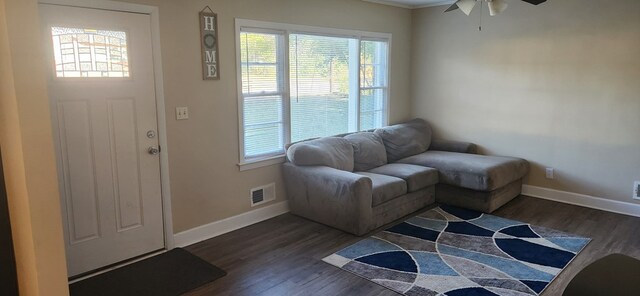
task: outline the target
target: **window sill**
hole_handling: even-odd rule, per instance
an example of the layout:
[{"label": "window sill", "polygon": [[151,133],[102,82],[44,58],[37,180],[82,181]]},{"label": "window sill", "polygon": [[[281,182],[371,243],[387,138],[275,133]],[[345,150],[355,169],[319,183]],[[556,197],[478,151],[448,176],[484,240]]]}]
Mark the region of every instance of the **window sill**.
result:
[{"label": "window sill", "polygon": [[238,164],[239,170],[242,171],[246,171],[255,169],[263,167],[275,165],[284,163],[285,161],[285,156],[283,155],[277,155],[279,156],[275,156],[263,159],[244,162]]}]

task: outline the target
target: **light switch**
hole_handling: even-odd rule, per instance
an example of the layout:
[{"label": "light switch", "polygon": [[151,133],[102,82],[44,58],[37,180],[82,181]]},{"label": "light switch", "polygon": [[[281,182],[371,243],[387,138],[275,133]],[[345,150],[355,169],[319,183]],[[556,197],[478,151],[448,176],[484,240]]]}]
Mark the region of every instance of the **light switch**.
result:
[{"label": "light switch", "polygon": [[177,107],[176,110],[176,119],[179,120],[185,120],[189,119],[189,114],[188,107]]}]

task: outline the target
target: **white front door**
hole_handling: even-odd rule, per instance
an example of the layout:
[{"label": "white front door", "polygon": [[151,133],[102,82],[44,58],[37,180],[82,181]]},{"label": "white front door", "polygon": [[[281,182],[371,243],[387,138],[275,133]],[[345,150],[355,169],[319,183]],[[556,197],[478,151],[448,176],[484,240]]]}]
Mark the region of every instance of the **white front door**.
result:
[{"label": "white front door", "polygon": [[57,152],[69,276],[74,276],[164,248],[164,236],[158,147],[156,103],[150,15],[42,4],[40,11],[50,70],[49,90]]}]

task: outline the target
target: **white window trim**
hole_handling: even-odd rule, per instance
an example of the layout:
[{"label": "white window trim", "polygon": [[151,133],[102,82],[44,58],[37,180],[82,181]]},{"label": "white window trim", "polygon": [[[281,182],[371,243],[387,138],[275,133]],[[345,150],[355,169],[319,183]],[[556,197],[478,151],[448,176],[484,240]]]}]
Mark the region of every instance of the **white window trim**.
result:
[{"label": "white window trim", "polygon": [[[278,81],[278,90],[274,92],[265,92],[254,94],[249,93],[249,97],[261,97],[273,95],[281,96],[283,103],[283,107],[280,111],[282,114],[282,140],[283,148],[290,137],[288,132],[289,114],[287,106],[290,98],[289,94],[290,90],[288,77],[287,64],[288,60],[287,35],[286,31],[262,28],[244,27],[239,27],[238,37],[243,32],[260,33],[278,35],[277,43],[277,60],[281,60],[281,63],[275,63],[278,67],[277,71],[283,73],[277,77],[283,81]],[[247,167],[252,167],[246,165],[251,165],[283,156],[283,152],[276,151],[257,155],[251,158],[244,158],[244,107],[245,95],[242,89],[242,82],[241,59],[242,53],[239,52],[241,42],[240,38],[235,37],[238,39],[238,48],[237,53],[239,81],[238,83],[239,91],[239,114],[240,140],[241,146],[240,153],[241,165]],[[241,167],[241,171],[244,169]]]},{"label": "white window trim", "polygon": [[[360,42],[364,40],[373,41],[387,41],[387,65],[386,72],[387,80],[384,119],[384,125],[388,125],[391,88],[390,75],[391,71],[392,43],[392,34],[375,32],[310,26],[260,21],[236,18],[235,23],[236,55],[237,89],[238,104],[239,160],[238,164],[240,171],[244,171],[278,164],[285,163],[285,151],[278,155],[272,155],[264,158],[244,159],[244,113],[242,84],[241,55],[239,51],[241,45],[240,34],[243,29],[253,32],[275,33],[284,34],[284,59],[283,63],[285,68],[283,75],[284,82],[283,99],[283,128],[285,140],[285,147],[290,141],[291,135],[290,116],[289,55],[289,34],[308,34],[322,36],[355,38]],[[360,75],[357,75],[358,97],[359,102],[361,88]],[[358,115],[356,119],[358,131],[360,127],[360,119]],[[360,56],[360,46],[358,46],[358,61]]]}]

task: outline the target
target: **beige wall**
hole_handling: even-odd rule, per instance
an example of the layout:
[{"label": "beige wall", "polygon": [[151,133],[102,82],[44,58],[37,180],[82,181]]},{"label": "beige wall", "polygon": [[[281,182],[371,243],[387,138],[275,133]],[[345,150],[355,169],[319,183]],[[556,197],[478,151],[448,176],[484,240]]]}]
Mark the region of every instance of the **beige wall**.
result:
[{"label": "beige wall", "polygon": [[[352,0],[241,0],[211,1],[125,0],[130,2],[159,6],[160,12],[165,95],[167,108],[174,231],[179,232],[251,210],[248,197],[250,188],[275,182],[279,201],[285,200],[279,165],[243,172],[238,169],[239,154],[235,56],[234,18],[241,18],[316,26],[392,33],[390,121],[395,123],[409,118],[409,86],[411,14],[409,10],[394,8]],[[63,240],[49,110],[39,34],[36,0],[0,0],[0,142],[2,147],[16,248],[21,292],[25,295],[65,295],[67,291]],[[219,14],[221,81],[202,81],[201,74],[198,22],[197,13],[208,4]],[[177,122],[173,112],[177,106],[189,106],[190,120]]]},{"label": "beige wall", "polygon": [[[413,17],[413,56],[412,105],[413,115],[425,118],[433,123],[437,135],[445,138],[471,141],[480,144],[487,153],[519,156],[530,160],[533,166],[526,183],[533,185],[628,202],[632,202],[632,182],[640,178],[640,0],[603,1],[599,0],[549,1],[537,7],[518,1],[510,1],[509,8],[499,16],[483,18],[483,32],[478,32],[478,10],[468,17],[459,11],[443,14],[445,7],[430,8],[415,11]],[[555,167],[557,180],[546,180],[544,174],[544,167]]]},{"label": "beige wall", "polygon": [[[640,180],[639,138],[640,122],[640,58],[640,1],[621,0],[607,6],[596,0],[553,1],[537,7],[512,0],[506,13],[484,21],[484,32],[477,32],[477,14],[469,18],[458,12],[442,14],[443,7],[419,10],[413,13],[408,10],[350,0],[228,0],[208,1],[126,0],[160,7],[164,82],[167,109],[174,229],[179,232],[251,210],[247,193],[250,188],[276,181],[278,200],[285,199],[279,165],[239,173],[234,18],[241,18],[307,25],[393,33],[390,118],[392,123],[418,116],[430,119],[440,137],[477,142],[489,153],[522,156],[534,164],[528,184],[629,201],[632,180]],[[37,12],[35,0],[0,0],[0,144],[3,150],[20,278],[20,288],[25,295],[65,295],[66,291],[64,256],[46,88],[37,33]],[[206,4],[219,14],[221,71],[222,79],[214,82],[201,80],[197,14]],[[190,106],[190,120],[177,122],[173,117],[176,106]],[[544,179],[544,166],[556,167],[558,179],[554,181]]]},{"label": "beige wall", "polygon": [[17,266],[20,295],[68,295],[65,258],[59,199],[45,76],[39,32],[37,4],[35,0],[0,0],[0,144],[7,188],[9,207]]},{"label": "beige wall", "polygon": [[[408,118],[410,101],[409,90],[411,14],[409,10],[389,7],[355,0],[235,0],[217,1],[131,0],[136,3],[158,6],[160,10],[161,35],[168,135],[174,229],[176,233],[251,210],[249,199],[249,189],[276,182],[278,202],[284,200],[285,196],[279,165],[242,172],[238,169],[239,156],[235,37],[235,18],[392,33],[393,37],[392,56],[390,122],[397,122]],[[208,4],[219,16],[221,81],[203,81],[201,75],[198,14]],[[189,106],[191,119],[184,121],[175,121],[175,109],[179,106]]]}]

